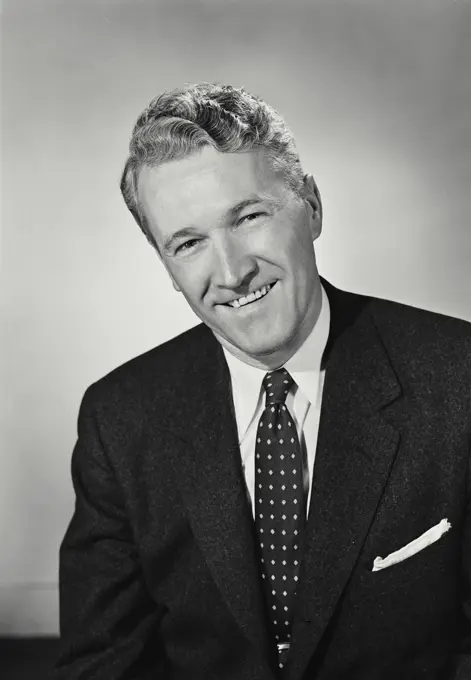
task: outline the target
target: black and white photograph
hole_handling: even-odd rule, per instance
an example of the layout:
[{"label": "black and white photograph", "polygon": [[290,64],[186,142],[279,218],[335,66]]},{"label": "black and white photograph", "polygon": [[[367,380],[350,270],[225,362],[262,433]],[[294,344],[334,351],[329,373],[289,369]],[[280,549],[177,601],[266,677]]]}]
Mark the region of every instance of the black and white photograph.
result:
[{"label": "black and white photograph", "polygon": [[0,442],[0,675],[3,680],[471,680],[471,0],[3,0],[1,9]]}]

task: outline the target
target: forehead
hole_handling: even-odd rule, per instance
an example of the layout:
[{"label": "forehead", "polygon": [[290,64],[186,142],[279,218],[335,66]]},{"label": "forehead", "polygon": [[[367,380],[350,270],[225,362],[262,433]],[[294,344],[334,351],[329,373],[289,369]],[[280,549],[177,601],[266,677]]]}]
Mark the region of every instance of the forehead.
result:
[{"label": "forehead", "polygon": [[150,225],[166,231],[179,229],[186,226],[191,222],[197,225],[201,221],[218,219],[239,202],[259,197],[263,200],[279,199],[285,191],[284,179],[281,172],[273,169],[270,159],[263,149],[241,153],[220,153],[212,147],[206,147],[184,158],[168,162],[157,167],[144,167],[141,171],[138,184],[140,202]]}]

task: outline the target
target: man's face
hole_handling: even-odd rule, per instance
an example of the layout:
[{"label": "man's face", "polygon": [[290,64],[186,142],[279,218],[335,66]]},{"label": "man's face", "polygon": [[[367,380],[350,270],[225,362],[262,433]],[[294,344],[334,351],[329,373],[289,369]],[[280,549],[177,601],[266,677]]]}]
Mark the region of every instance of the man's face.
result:
[{"label": "man's face", "polygon": [[141,203],[164,264],[177,290],[181,291],[197,316],[210,327],[221,344],[241,358],[253,364],[273,368],[287,360],[303,342],[313,327],[320,308],[320,284],[316,266],[313,242],[321,231],[320,208],[312,178],[306,179],[302,198],[289,191],[280,172],[274,170],[265,152],[261,150],[243,153],[221,153],[210,147],[205,147],[189,156],[154,168],[143,167],[139,180],[139,192]]}]

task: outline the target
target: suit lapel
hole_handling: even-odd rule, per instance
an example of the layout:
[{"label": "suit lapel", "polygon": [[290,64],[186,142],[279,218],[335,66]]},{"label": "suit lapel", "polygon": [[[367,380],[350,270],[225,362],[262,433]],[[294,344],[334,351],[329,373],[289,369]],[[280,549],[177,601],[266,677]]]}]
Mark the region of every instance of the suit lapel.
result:
[{"label": "suit lapel", "polygon": [[265,612],[254,542],[252,513],[247,499],[232,401],[229,371],[220,345],[208,331],[207,343],[198,354],[198,358],[188,370],[184,382],[186,393],[180,404],[180,430],[187,443],[175,464],[175,469],[188,511],[193,531],[210,569],[214,580],[234,617],[245,634],[267,658],[271,653],[265,623]]},{"label": "suit lapel", "polygon": [[292,660],[289,676],[290,680],[300,678],[317,647],[357,561],[383,492],[398,448],[399,434],[392,424],[392,409],[387,409],[401,394],[400,386],[390,364],[369,312],[359,308],[367,299],[343,293],[324,283],[331,305],[331,332],[325,356],[326,372],[312,490],[298,594],[298,608],[293,630]]},{"label": "suit lapel", "polygon": [[[310,508],[298,593],[298,605],[293,628],[292,661],[289,665],[289,680],[300,679],[319,643],[359,556],[383,492],[398,448],[399,434],[393,423],[393,404],[401,395],[401,388],[367,307],[369,299],[338,291],[323,280],[331,307],[331,330],[325,354],[326,371]],[[243,632],[267,659],[273,660],[273,646],[268,639],[265,610],[254,537],[252,513],[246,495],[232,401],[229,371],[219,344],[208,330],[202,329],[202,343],[189,351],[188,362],[174,382],[185,390],[177,400],[179,422],[172,427],[184,441],[180,457],[172,459],[193,530],[217,586]]]}]

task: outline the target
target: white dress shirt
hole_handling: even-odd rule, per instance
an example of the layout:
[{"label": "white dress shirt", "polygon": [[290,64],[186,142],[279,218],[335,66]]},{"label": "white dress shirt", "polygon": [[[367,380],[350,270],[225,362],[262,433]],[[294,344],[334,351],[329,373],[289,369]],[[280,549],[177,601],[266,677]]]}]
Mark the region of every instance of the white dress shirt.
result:
[{"label": "white dress shirt", "polygon": [[[321,308],[318,319],[311,333],[303,344],[284,366],[295,382],[286,399],[286,404],[295,422],[303,454],[303,466],[304,488],[307,512],[309,507],[314,463],[316,451],[325,371],[320,365],[328,337],[330,322],[330,310],[327,295],[322,287]],[[254,512],[254,477],[255,445],[258,423],[265,406],[265,392],[261,383],[267,371],[250,365],[237,358],[227,350],[223,348],[230,371],[234,405],[243,470],[249,499]]]}]

